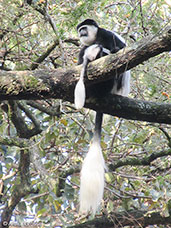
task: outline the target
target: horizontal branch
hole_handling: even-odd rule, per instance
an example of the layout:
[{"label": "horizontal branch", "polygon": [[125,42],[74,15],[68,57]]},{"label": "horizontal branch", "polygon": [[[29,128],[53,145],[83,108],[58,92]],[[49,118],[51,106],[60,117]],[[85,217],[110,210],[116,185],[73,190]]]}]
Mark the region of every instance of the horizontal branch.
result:
[{"label": "horizontal branch", "polygon": [[[24,99],[28,100],[53,98],[73,102],[73,97],[75,85],[79,77],[81,66],[76,66],[66,70],[61,69],[53,70],[51,69],[31,71],[12,71],[10,72],[0,71],[0,100],[20,99]],[[88,78],[85,82],[87,87],[100,81],[104,81],[110,79],[117,73],[121,73],[125,71],[125,69],[130,69],[142,63],[150,58],[163,52],[171,50],[171,28],[163,32],[163,35],[154,38],[148,38],[148,42],[143,43],[141,42],[136,49],[134,48],[128,51],[124,50],[124,54],[122,53],[107,56],[99,59],[90,64],[88,68]],[[152,122],[165,123],[171,123],[171,105],[154,103],[145,101],[139,101],[119,96],[112,96],[110,95],[102,100],[88,99],[87,98],[85,107],[86,107],[116,116],[136,120],[134,119]]]},{"label": "horizontal branch", "polygon": [[146,156],[142,158],[131,158],[121,159],[114,163],[115,164],[110,164],[109,166],[109,170],[112,171],[113,171],[120,167],[129,165],[134,166],[149,166],[151,162],[157,159],[157,158],[171,155],[171,149],[167,149],[169,150],[163,151],[155,152],[148,156]]},{"label": "horizontal branch", "polygon": [[0,145],[16,146],[21,148],[28,147],[29,143],[30,142],[26,139],[15,137],[4,136],[0,136]]},{"label": "horizontal branch", "polygon": [[133,99],[116,95],[112,95],[110,94],[104,98],[100,99],[89,99],[86,103],[85,107],[92,109],[96,111],[103,111],[103,113],[109,114],[109,115],[121,117],[126,119],[135,120],[146,121],[151,122],[162,123],[171,124],[171,104],[163,104],[151,102],[140,100]]},{"label": "horizontal branch", "polygon": [[156,225],[154,224],[160,225],[160,224],[164,225],[171,224],[171,215],[167,216],[169,217],[164,217],[158,212],[153,212],[151,213],[146,211],[136,210],[131,210],[129,211],[125,211],[118,213],[110,213],[112,214],[106,216],[104,215],[89,221],[79,224],[72,226],[67,227],[70,228],[100,228],[107,227],[105,228],[121,227],[133,226],[134,227],[145,227],[149,225]]}]

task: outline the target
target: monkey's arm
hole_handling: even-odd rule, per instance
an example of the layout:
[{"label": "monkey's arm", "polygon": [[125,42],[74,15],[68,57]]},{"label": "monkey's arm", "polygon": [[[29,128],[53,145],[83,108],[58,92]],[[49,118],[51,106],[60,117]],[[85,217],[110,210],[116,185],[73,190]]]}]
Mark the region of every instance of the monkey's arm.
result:
[{"label": "monkey's arm", "polygon": [[[86,75],[88,63],[94,60],[100,56],[100,54],[102,51],[102,47],[99,45],[95,44],[83,49],[84,53],[84,55],[80,51],[80,62],[84,61],[83,62],[83,64],[80,75],[80,78],[76,85],[74,93],[74,101],[76,109],[81,109],[84,105],[86,97],[85,87],[84,83],[84,79]],[[81,58],[82,54],[83,56],[81,60]]]}]

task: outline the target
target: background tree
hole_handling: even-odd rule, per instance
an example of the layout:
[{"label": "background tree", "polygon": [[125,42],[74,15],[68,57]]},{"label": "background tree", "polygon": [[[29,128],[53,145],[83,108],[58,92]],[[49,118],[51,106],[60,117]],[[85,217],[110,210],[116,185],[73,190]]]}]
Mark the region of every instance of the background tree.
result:
[{"label": "background tree", "polygon": [[[106,175],[106,185],[103,206],[103,215],[100,211],[96,219],[78,217],[79,174],[81,163],[88,149],[88,143],[92,136],[92,131],[94,124],[94,115],[93,111],[86,109],[79,111],[75,110],[73,105],[65,100],[72,100],[72,88],[65,95],[62,90],[56,91],[50,80],[56,72],[64,72],[76,65],[78,52],[80,48],[75,28],[78,23],[87,17],[94,18],[103,27],[109,30],[113,29],[122,35],[130,47],[140,50],[135,46],[142,40],[142,48],[150,42],[149,36],[153,39],[160,36],[170,24],[171,17],[170,13],[171,5],[169,1],[152,1],[148,0],[126,1],[61,1],[47,0],[18,1],[2,0],[0,4],[0,70],[0,96],[1,100],[0,119],[0,208],[0,227],[8,227],[10,220],[13,226],[18,225],[32,227],[94,227],[169,227],[171,223],[171,170],[170,105],[171,92],[170,67],[170,52],[164,52],[150,59],[132,70],[132,84],[130,97],[135,100],[128,99],[124,100],[116,96],[111,98],[116,105],[116,113],[107,109],[105,113],[114,114],[119,117],[106,115],[103,126],[102,145],[106,162],[110,168]],[[140,119],[137,114],[138,110],[146,112],[149,103],[145,106],[144,100],[152,102],[152,111],[157,102],[163,104],[158,109],[159,114],[165,109],[162,121],[155,119],[153,113],[150,122],[134,121]],[[119,114],[117,104],[122,105],[125,101],[126,110],[135,110],[131,113]],[[96,104],[88,102],[86,106],[94,109],[103,108],[103,100]],[[45,88],[34,76],[39,75],[49,83],[49,88]],[[17,99],[4,100],[9,94],[13,94]],[[35,99],[34,89],[40,91],[39,99]],[[61,93],[62,100],[54,99],[57,93]],[[70,88],[71,81],[62,84],[61,89],[66,83],[66,88]],[[95,63],[90,66],[90,76],[94,69]],[[25,93],[25,100],[20,100],[19,95]],[[115,57],[107,57],[110,62]],[[131,101],[136,101],[133,107]],[[5,76],[7,81],[3,85]],[[49,97],[48,90],[52,91]],[[135,99],[143,101],[138,103]],[[23,91],[17,92],[23,87]],[[79,68],[75,68],[78,73]],[[60,73],[64,78],[64,73]],[[124,107],[120,106],[122,111]]]}]

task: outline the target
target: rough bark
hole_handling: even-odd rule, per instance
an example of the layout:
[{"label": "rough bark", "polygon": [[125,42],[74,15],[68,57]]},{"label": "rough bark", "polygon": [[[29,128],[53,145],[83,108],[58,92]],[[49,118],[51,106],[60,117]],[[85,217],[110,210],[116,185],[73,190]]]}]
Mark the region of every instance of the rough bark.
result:
[{"label": "rough bark", "polygon": [[[56,70],[48,69],[44,70],[28,71],[14,71],[10,72],[0,71],[0,100],[19,99],[35,99],[56,98],[63,99],[68,101],[73,102],[73,91],[76,83],[78,79],[81,67],[77,66],[67,70]],[[88,70],[88,76],[89,80],[85,80],[86,86],[90,86],[91,84],[110,79],[117,73],[121,73],[132,68],[157,55],[163,52],[170,51],[171,49],[171,28],[162,33],[164,35],[154,38],[148,38],[148,42],[144,41],[143,44],[139,43],[138,47],[127,51],[125,50],[119,54],[115,54],[107,56],[95,61],[89,65]]]},{"label": "rough bark", "polygon": [[[68,101],[73,102],[74,87],[78,79],[81,67],[77,66],[67,70],[53,70],[51,69],[31,71],[11,71],[13,72],[0,71],[0,100],[23,99],[28,100],[54,98],[62,99]],[[171,50],[171,28],[168,28],[161,36],[149,38],[147,42],[140,43],[136,49],[134,48],[128,51],[125,50],[118,54],[107,56],[95,61],[89,65],[88,72],[88,78],[85,82],[87,87],[97,82],[110,79],[115,73],[121,73],[142,63],[150,58],[163,52]],[[145,101],[139,101],[118,96],[109,96],[101,100],[87,99],[85,107],[86,107],[106,113],[129,119],[163,123],[171,123],[171,105],[163,104],[158,104]]]},{"label": "rough bark", "polygon": [[109,114],[113,116],[116,116],[121,117],[126,119],[135,120],[146,121],[150,122],[163,123],[171,124],[171,105],[169,104],[163,104],[138,100],[120,96],[114,95],[116,96],[109,95],[104,98],[99,100],[97,99],[95,100],[89,99],[85,106],[96,111],[100,111],[103,110],[103,113]]},{"label": "rough bark", "polygon": [[145,227],[149,225],[152,225],[156,224],[160,225],[160,224],[164,225],[171,224],[171,215],[170,215],[167,217],[162,216],[160,213],[156,212],[151,213],[146,211],[134,210],[130,211],[127,212],[127,211],[119,213],[110,213],[112,214],[106,216],[104,215],[89,221],[76,225],[68,227],[71,228],[109,228],[118,227],[116,228],[128,226],[139,227]]}]

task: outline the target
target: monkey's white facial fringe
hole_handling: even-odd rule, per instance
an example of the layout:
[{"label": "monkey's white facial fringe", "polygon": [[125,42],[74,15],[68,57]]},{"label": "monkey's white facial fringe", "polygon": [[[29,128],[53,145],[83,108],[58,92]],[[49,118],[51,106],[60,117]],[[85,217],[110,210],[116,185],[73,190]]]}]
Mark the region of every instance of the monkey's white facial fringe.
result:
[{"label": "monkey's white facial fringe", "polygon": [[[88,46],[92,44],[96,38],[96,36],[98,28],[93,25],[87,25],[85,26],[84,24],[84,27],[87,27],[88,31],[88,35],[84,36],[81,36],[80,39],[81,43],[84,45]],[[79,31],[81,29],[80,27]]]},{"label": "monkey's white facial fringe", "polygon": [[80,194],[80,213],[83,214],[88,214],[90,211],[94,216],[100,204],[103,197],[104,187],[104,174],[105,164],[100,144],[100,140],[95,137],[94,137],[93,141],[85,158],[83,162],[81,173]]},{"label": "monkey's white facial fringe", "polygon": [[80,78],[76,85],[74,93],[74,101],[76,109],[80,109],[84,106],[86,94],[85,96],[85,86],[83,80],[83,78]]}]

